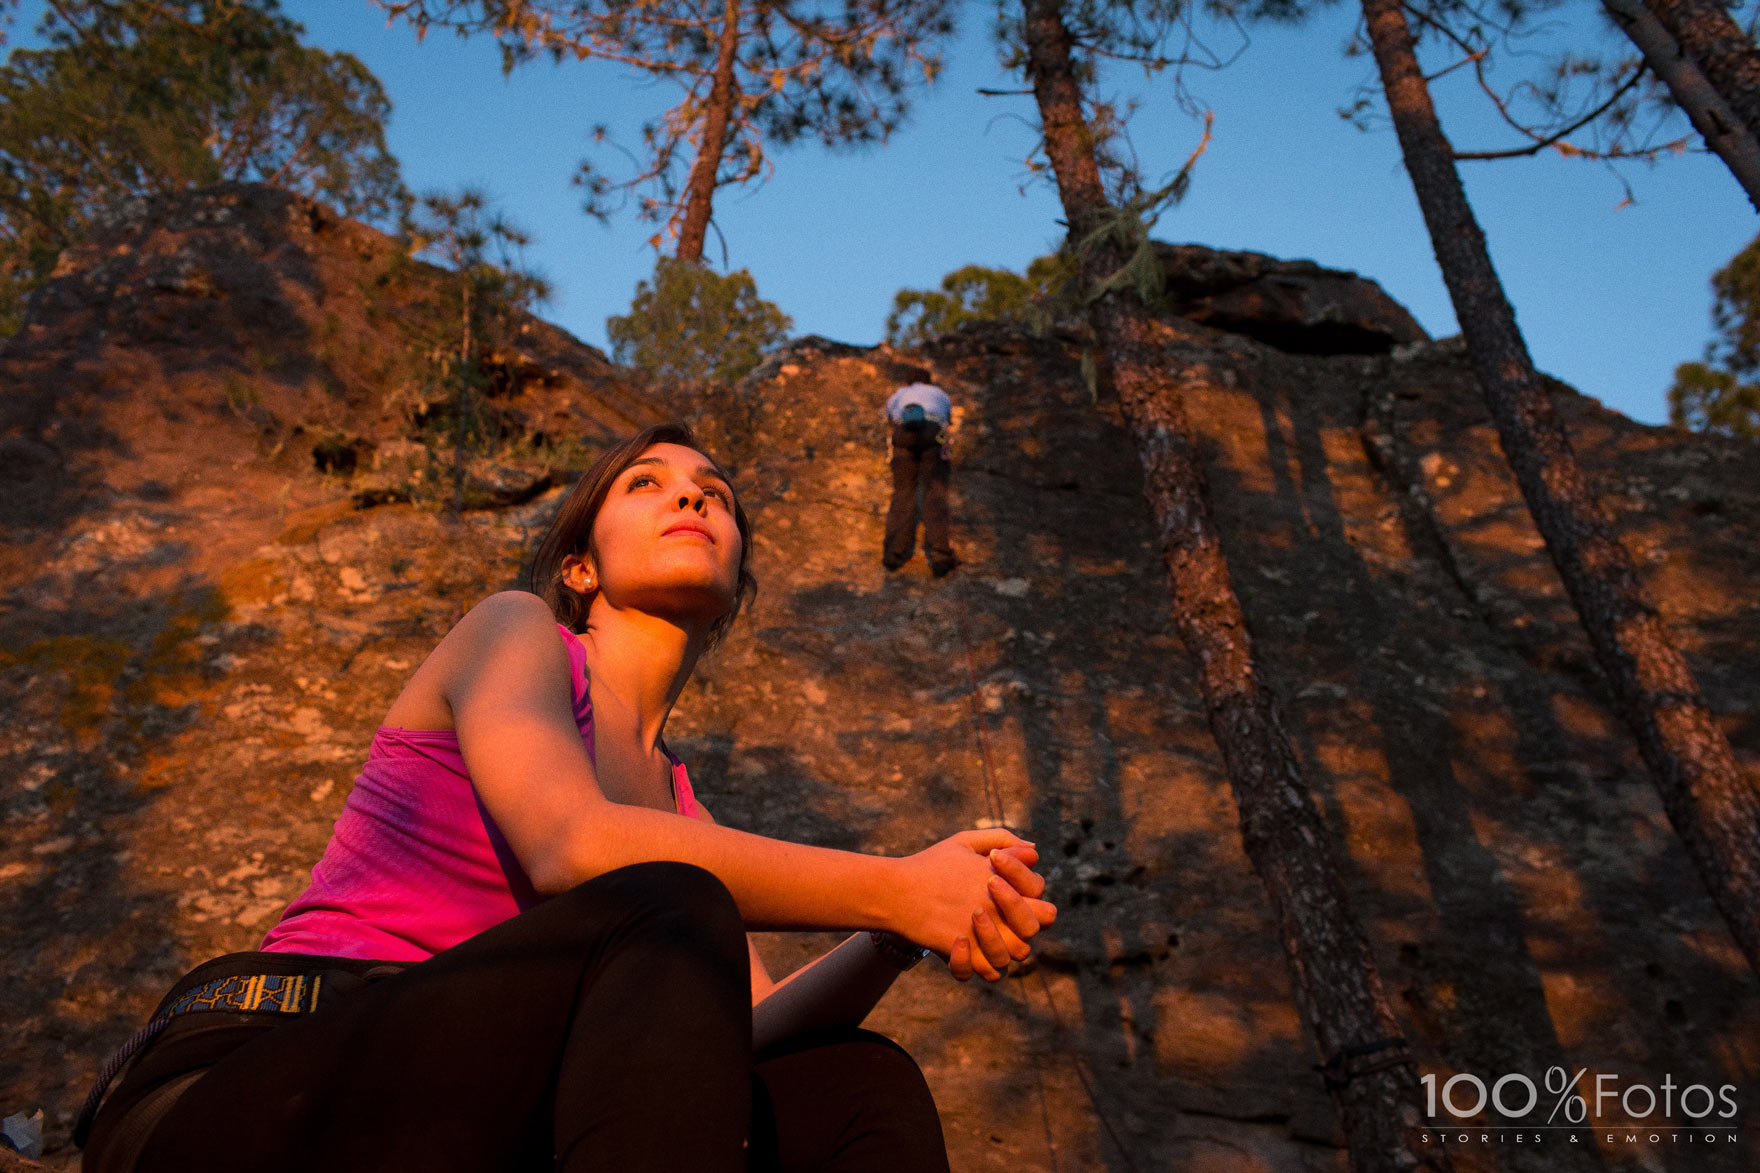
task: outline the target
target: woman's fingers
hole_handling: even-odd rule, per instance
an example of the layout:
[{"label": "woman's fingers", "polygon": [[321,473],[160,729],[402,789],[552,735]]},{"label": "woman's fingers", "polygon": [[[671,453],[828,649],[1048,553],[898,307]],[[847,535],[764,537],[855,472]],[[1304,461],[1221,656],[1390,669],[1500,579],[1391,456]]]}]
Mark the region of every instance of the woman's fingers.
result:
[{"label": "woman's fingers", "polygon": [[996,849],[1013,848],[1033,848],[1034,845],[1004,828],[996,827],[961,832],[952,837],[956,842],[981,855]]},{"label": "woman's fingers", "polygon": [[[987,909],[980,909],[974,912],[972,919],[973,935],[977,945],[973,958],[974,970],[988,981],[998,980],[1015,956],[1015,949],[1027,949],[1011,931],[1000,925]],[[1027,956],[1024,950],[1019,956]]]},{"label": "woman's fingers", "polygon": [[956,939],[948,960],[948,967],[952,976],[961,982],[968,981],[973,975],[973,968],[971,960],[971,947],[969,939],[963,935]]},{"label": "woman's fingers", "polygon": [[992,876],[988,883],[989,893],[1005,924],[1022,943],[1021,951],[1011,951],[1014,960],[1023,961],[1030,950],[1025,943],[1038,933],[1042,926],[1034,906],[1052,907],[1041,901],[1029,901],[1022,896],[1007,882],[998,876]]},{"label": "woman's fingers", "polygon": [[[949,925],[944,918],[960,907],[917,903],[910,911],[923,914],[925,939],[949,941],[948,930],[956,944],[947,955],[950,973],[963,982],[975,974],[992,981],[1000,979],[1011,963],[1025,960],[1032,953],[1028,941],[1056,917],[1055,907],[1039,898],[1046,889],[1045,881],[1031,870],[1040,857],[1034,845],[1001,827],[959,833],[914,857],[916,881],[925,892],[938,892],[959,901],[977,898],[964,926]],[[968,887],[974,880],[985,884],[981,897]]]},{"label": "woman's fingers", "polygon": [[1008,924],[992,913],[992,918],[1004,947],[1011,961],[1023,961],[1031,955],[1031,946],[1015,932]]},{"label": "woman's fingers", "polygon": [[1003,849],[995,849],[988,854],[993,871],[1023,896],[1035,899],[1043,895],[1047,884],[1044,879],[1031,869],[1031,862],[1036,861],[1037,855],[1033,852],[1033,861],[1023,860],[1019,852]]}]

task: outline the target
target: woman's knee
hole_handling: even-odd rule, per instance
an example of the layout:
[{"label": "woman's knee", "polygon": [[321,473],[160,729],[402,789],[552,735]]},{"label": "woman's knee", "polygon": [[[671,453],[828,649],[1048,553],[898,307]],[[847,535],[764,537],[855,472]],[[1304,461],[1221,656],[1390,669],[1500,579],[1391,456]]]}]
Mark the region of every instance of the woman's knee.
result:
[{"label": "woman's knee", "polygon": [[843,1045],[850,1049],[854,1062],[864,1074],[898,1102],[926,1106],[931,1113],[935,1112],[933,1098],[921,1069],[910,1054],[900,1045],[885,1036],[858,1028],[850,1031],[851,1039]]},{"label": "woman's knee", "polygon": [[945,1173],[947,1166],[940,1120],[933,1097],[917,1064],[902,1047],[872,1032],[849,1028],[802,1037],[762,1055],[755,1070],[766,1114],[754,1132],[754,1168],[880,1168],[917,1173]]},{"label": "woman's knee", "polygon": [[805,1079],[829,1090],[840,1086],[849,1094],[875,1105],[888,1105],[909,1111],[935,1113],[933,1098],[921,1070],[907,1050],[884,1035],[854,1027],[834,1029],[798,1037],[758,1056],[761,1066],[776,1065],[790,1073],[783,1078]]},{"label": "woman's knee", "polygon": [[625,932],[647,930],[660,935],[716,945],[718,951],[738,958],[742,966],[746,955],[743,924],[733,895],[713,874],[695,865],[666,861],[653,861],[619,868],[576,886],[557,900],[570,904],[583,904],[597,916],[613,918]]}]

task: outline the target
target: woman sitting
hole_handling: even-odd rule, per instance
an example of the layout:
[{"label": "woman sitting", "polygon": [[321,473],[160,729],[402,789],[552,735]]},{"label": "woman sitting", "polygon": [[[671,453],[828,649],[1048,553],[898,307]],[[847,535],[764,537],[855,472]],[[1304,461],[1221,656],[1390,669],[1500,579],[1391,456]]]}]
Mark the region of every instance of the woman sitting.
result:
[{"label": "woman sitting", "polygon": [[[391,706],[312,880],[255,952],[218,957],[181,979],[131,1046],[125,1074],[82,1130],[87,1173],[447,1170],[946,1170],[937,1110],[914,1063],[895,1043],[856,1028],[899,972],[932,950],[958,979],[997,978],[1053,916],[1032,846],[1004,829],[961,832],[911,857],[887,858],[787,843],[715,825],[661,734],[699,656],[723,633],[752,589],[749,524],[726,475],[681,425],[653,427],[607,451],[570,492],[536,552],[529,592],[502,592],[478,604],[442,640]],[[863,930],[781,982],[771,981],[747,930]]]}]

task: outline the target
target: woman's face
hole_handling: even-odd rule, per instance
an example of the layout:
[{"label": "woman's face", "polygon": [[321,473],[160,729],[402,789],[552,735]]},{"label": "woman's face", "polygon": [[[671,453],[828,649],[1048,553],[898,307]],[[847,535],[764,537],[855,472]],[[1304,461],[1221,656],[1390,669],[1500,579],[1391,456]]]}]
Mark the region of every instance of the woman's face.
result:
[{"label": "woman's face", "polygon": [[[729,612],[734,604],[743,549],[733,510],[733,490],[703,454],[680,444],[660,443],[649,448],[616,478],[595,520],[588,558],[570,567],[570,586],[601,591],[608,603],[705,626]],[[588,583],[578,580],[584,569]]]}]

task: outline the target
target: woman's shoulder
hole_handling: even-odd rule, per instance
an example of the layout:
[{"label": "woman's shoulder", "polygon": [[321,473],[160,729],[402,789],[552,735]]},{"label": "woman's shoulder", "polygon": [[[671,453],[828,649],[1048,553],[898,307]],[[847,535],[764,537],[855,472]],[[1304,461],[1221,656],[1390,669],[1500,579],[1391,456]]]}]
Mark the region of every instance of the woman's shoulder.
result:
[{"label": "woman's shoulder", "polygon": [[469,654],[478,654],[512,645],[540,646],[546,650],[560,645],[559,633],[564,631],[547,604],[537,596],[526,591],[508,590],[488,596],[470,609],[454,626],[442,641],[442,647],[449,643],[469,650]]},{"label": "woman's shoulder", "polygon": [[386,724],[415,728],[435,727],[434,721],[451,728],[451,699],[483,672],[510,668],[517,675],[533,669],[541,676],[549,675],[545,667],[572,660],[572,654],[562,638],[564,632],[543,600],[527,592],[510,590],[496,593],[479,602],[454,625],[412,677],[386,717]]},{"label": "woman's shoulder", "polygon": [[459,622],[458,628],[468,623],[531,628],[535,627],[554,628],[557,624],[548,604],[538,596],[525,590],[505,590],[491,594],[473,606]]},{"label": "woman's shoulder", "polygon": [[535,666],[562,658],[572,661],[578,653],[579,641],[558,621],[544,600],[528,592],[508,590],[486,597],[462,617],[442,642],[437,654],[444,650],[448,659],[459,665],[482,665],[510,659]]}]

